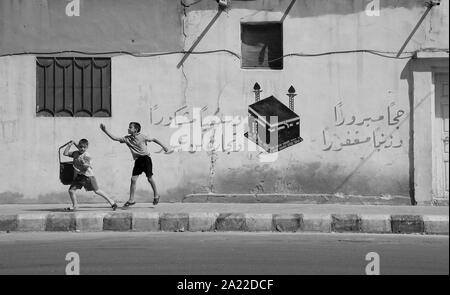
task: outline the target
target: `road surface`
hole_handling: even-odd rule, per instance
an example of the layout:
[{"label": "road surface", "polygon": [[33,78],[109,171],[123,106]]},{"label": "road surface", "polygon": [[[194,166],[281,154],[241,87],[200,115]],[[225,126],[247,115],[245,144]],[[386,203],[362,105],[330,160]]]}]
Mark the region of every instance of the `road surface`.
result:
[{"label": "road surface", "polygon": [[366,256],[368,252],[376,252],[380,258],[380,274],[449,274],[449,236],[390,235],[345,234],[229,233],[135,233],[101,232],[99,233],[0,233],[0,274],[64,274],[68,263],[65,259],[68,252],[77,252],[80,259],[80,274],[152,274],[203,275],[207,274],[224,275],[250,275],[301,274],[364,275],[367,263]]}]

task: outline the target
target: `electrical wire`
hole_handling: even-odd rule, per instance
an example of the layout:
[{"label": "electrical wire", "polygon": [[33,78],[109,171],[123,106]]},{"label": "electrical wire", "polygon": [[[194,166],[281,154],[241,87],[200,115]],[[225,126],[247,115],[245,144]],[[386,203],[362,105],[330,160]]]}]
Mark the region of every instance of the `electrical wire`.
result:
[{"label": "electrical wire", "polygon": [[366,53],[386,58],[395,59],[409,59],[414,57],[416,52],[405,52],[409,54],[408,56],[401,57],[391,56],[386,54],[397,54],[394,52],[387,52],[372,50],[348,50],[346,51],[336,51],[319,53],[313,54],[299,53],[295,53],[287,54],[281,57],[267,61],[269,62],[273,62],[282,59],[286,57],[296,56],[301,57],[316,57],[334,55],[340,54],[361,53]]},{"label": "electrical wire", "polygon": [[11,53],[1,54],[0,57],[10,56],[25,55],[53,55],[71,53],[86,55],[92,56],[99,55],[130,55],[136,57],[154,57],[170,55],[179,54],[184,54],[188,53],[193,54],[207,54],[224,52],[233,55],[239,59],[242,58],[238,54],[229,50],[223,49],[217,49],[219,50],[214,50],[195,52],[181,51],[177,51],[157,53],[135,53],[127,51],[116,51],[94,52],[79,51],[73,50],[69,50],[49,52],[29,52]]},{"label": "electrical wire", "polygon": [[[72,53],[91,56],[100,55],[128,55],[136,57],[155,57],[179,54],[190,54],[197,55],[219,53],[227,53],[235,57],[240,60],[243,58],[238,54],[230,50],[224,49],[216,49],[218,50],[198,51],[178,51],[154,53],[135,53],[127,51],[115,51],[95,52],[91,52],[71,50],[48,52],[25,52],[1,54],[0,57],[24,55],[52,55]],[[268,61],[270,63],[288,57],[316,57],[343,54],[365,53],[391,59],[410,59],[416,56],[417,52],[444,52],[448,53],[449,49],[440,49],[433,48],[429,49],[423,49],[418,51],[408,52],[403,52],[408,56],[397,57],[395,52],[382,51],[366,49],[355,50],[335,51],[316,53],[290,53]]]}]

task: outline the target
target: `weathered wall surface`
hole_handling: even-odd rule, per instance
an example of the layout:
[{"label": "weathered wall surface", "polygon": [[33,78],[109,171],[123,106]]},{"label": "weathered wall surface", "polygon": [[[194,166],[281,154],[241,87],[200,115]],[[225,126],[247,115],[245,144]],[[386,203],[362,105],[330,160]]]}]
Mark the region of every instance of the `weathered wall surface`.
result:
[{"label": "weathered wall surface", "polygon": [[[100,185],[116,199],[127,199],[132,163],[131,156],[126,146],[110,141],[98,128],[99,123],[104,122],[115,135],[125,135],[128,121],[140,121],[143,125],[143,132],[155,137],[177,149],[179,127],[170,123],[175,111],[191,120],[194,108],[204,108],[203,117],[215,115],[247,118],[248,106],[254,102],[253,86],[257,81],[263,89],[262,98],[273,95],[288,106],[287,90],[292,84],[297,93],[294,111],[300,116],[302,142],[278,153],[276,161],[267,161],[245,141],[242,151],[221,149],[215,152],[201,150],[194,152],[180,151],[170,154],[159,153],[158,146],[152,146],[155,178],[164,198],[178,200],[188,193],[339,193],[363,195],[409,195],[411,161],[410,138],[410,86],[402,74],[409,60],[390,59],[365,53],[334,54],[317,57],[285,57],[283,70],[241,70],[239,57],[226,52],[190,55],[179,69],[181,54],[152,57],[116,56],[112,58],[112,118],[50,118],[36,117],[36,83],[35,56],[0,57],[0,119],[1,123],[0,192],[3,199],[13,200],[20,197],[54,201],[65,198],[66,188],[58,182],[57,147],[71,139],[88,138],[91,142],[90,151],[95,160],[94,166]],[[367,17],[363,1],[343,1],[297,1],[284,21],[284,53],[315,53],[361,49],[397,52],[425,10],[421,1],[381,1],[382,8],[380,17]],[[2,52],[18,52],[22,50],[78,50],[111,51],[130,48],[139,51],[177,51],[178,40],[188,50],[218,11],[215,1],[204,1],[173,5],[172,1],[157,1],[150,11],[155,14],[171,14],[167,19],[134,16],[130,11],[143,10],[144,2],[127,1],[105,6],[101,10],[104,16],[120,12],[122,21],[95,19],[101,31],[92,30],[91,38],[79,47],[74,40],[53,41],[66,31],[52,28],[49,48],[38,40],[29,43],[20,35],[8,43],[12,29],[18,26],[15,22],[4,25],[0,36]],[[241,55],[240,21],[257,21],[281,19],[291,1],[278,1],[233,1],[233,9],[221,15],[195,48],[197,52],[224,49]],[[413,38],[405,52],[426,48],[448,48],[448,1],[435,8]],[[83,1],[84,25],[72,22],[70,26],[80,34],[87,34],[89,21],[99,9],[86,10],[88,4],[96,8],[106,1]],[[9,21],[8,12],[21,1],[2,1],[3,19]],[[137,186],[143,196],[149,194],[149,186],[142,177]],[[139,36],[140,46],[127,43],[132,31]],[[35,20],[44,24],[49,18],[45,15]],[[148,22],[157,23],[153,30],[148,30]],[[52,7],[54,1],[41,1]],[[238,137],[243,135],[243,130],[237,130]],[[392,140],[381,143],[392,134]],[[198,125],[190,124],[190,128],[198,129]],[[170,2],[167,9],[162,3]],[[63,14],[58,24],[63,24]],[[121,23],[125,28],[117,29]]]},{"label": "weathered wall surface", "polygon": [[169,0],[124,0],[120,1],[98,0],[79,0],[79,16],[69,17],[66,13],[66,7],[72,1],[56,0],[34,0],[30,1],[14,0],[2,0],[0,4],[0,19],[3,19],[3,25],[0,25],[0,54],[23,52],[45,52],[72,51],[105,52],[115,51],[146,52],[177,51],[182,50],[180,26],[180,6],[179,1]]}]

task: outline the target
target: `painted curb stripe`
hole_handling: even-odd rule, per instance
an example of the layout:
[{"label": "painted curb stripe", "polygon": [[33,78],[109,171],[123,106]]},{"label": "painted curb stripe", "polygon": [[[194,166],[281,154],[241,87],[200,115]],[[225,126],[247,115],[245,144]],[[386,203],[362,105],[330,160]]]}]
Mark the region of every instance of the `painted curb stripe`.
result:
[{"label": "painted curb stripe", "polygon": [[[190,231],[190,221],[193,222],[191,231],[236,231],[253,232],[257,231],[274,232],[310,232],[311,222],[327,224],[331,223],[331,232],[375,233],[394,234],[436,234],[449,235],[448,230],[440,230],[436,233],[436,227],[429,226],[435,224],[441,228],[449,228],[449,217],[445,215],[436,215],[430,216],[422,215],[344,214],[271,214],[243,213],[213,213],[209,212],[177,213],[116,212],[112,213],[59,213],[37,214],[38,219],[45,224],[34,229],[25,223],[34,220],[30,214],[10,214],[0,215],[0,232],[9,232],[46,231],[55,232],[74,231],[82,228],[81,219],[96,221],[91,227],[97,231],[174,231]],[[135,229],[136,221],[144,224],[148,215],[149,226],[142,226],[143,230]],[[323,226],[316,225],[319,232],[330,232]],[[386,225],[386,231],[379,229],[382,225]],[[90,227],[86,225],[85,231],[90,232]],[[306,229],[304,222],[309,223]]]}]

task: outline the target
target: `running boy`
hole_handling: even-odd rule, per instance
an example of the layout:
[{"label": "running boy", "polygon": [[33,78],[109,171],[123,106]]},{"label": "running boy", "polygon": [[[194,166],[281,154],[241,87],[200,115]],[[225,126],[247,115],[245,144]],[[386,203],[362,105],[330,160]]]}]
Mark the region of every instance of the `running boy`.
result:
[{"label": "running boy", "polygon": [[[114,211],[116,210],[118,206],[117,203],[107,196],[106,193],[99,189],[93,171],[91,164],[92,160],[91,156],[86,152],[89,144],[87,139],[81,139],[77,145],[74,141],[71,141],[64,151],[63,155],[73,158],[73,166],[76,173],[76,176],[69,189],[69,193],[73,206],[65,209],[67,211],[75,211],[78,209],[78,205],[76,196],[75,192],[80,189],[84,187],[86,191],[94,191],[98,195],[104,198],[111,206]],[[78,151],[69,152],[72,145],[74,145],[77,147]]]},{"label": "running boy", "polygon": [[124,205],[124,207],[129,207],[136,204],[134,197],[138,177],[143,173],[145,173],[154,193],[153,205],[158,205],[160,197],[157,190],[155,182],[152,177],[153,176],[152,165],[152,161],[149,155],[149,151],[147,149],[147,142],[154,142],[162,147],[167,154],[168,148],[164,146],[161,142],[156,139],[148,137],[140,133],[141,129],[141,125],[137,122],[130,122],[128,129],[128,135],[121,138],[113,135],[107,130],[105,124],[100,124],[100,127],[103,132],[114,141],[124,143],[128,146],[135,161],[131,179],[129,200]]}]

